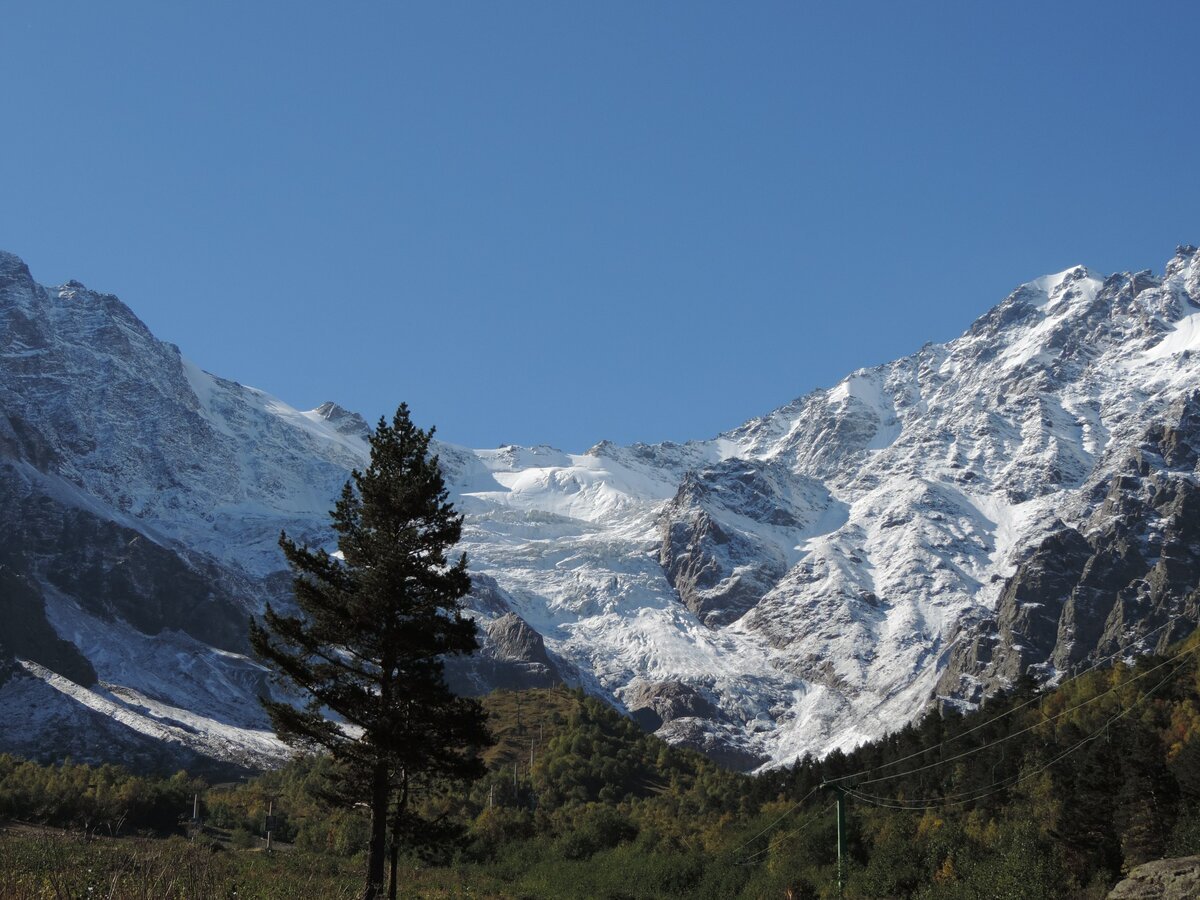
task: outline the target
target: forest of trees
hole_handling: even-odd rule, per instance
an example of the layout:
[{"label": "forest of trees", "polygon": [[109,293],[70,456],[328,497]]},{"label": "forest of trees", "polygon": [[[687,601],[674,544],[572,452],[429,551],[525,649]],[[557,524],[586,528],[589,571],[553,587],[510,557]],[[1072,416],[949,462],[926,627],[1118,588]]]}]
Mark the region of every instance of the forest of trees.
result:
[{"label": "forest of trees", "polygon": [[[1059,689],[1040,694],[1027,684],[966,716],[936,711],[882,741],[753,777],[724,771],[699,754],[666,745],[596,699],[565,689],[493,694],[484,701],[498,742],[482,755],[488,774],[468,787],[434,786],[414,800],[424,814],[447,823],[438,840],[406,851],[403,865],[430,896],[452,896],[465,884],[478,896],[567,897],[836,897],[836,838],[832,793],[819,786],[836,778],[849,791],[847,897],[1101,897],[1131,866],[1159,857],[1200,853],[1200,635],[1170,654],[1083,675]],[[183,774],[160,780],[136,778],[111,767],[44,767],[0,757],[0,816],[109,832],[122,816],[121,833],[168,831],[187,816],[194,783]],[[274,802],[277,838],[298,858],[350,858],[364,851],[369,822],[362,811],[331,807],[322,788],[331,764],[326,757],[308,756],[243,784],[206,788],[202,799],[209,840],[220,837],[226,846],[255,846],[263,834],[267,804]]]}]

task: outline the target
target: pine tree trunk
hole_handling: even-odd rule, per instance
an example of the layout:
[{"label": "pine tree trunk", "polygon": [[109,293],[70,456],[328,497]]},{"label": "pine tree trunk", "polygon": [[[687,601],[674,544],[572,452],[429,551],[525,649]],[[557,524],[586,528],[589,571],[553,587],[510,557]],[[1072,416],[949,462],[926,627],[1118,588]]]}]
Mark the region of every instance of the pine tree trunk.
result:
[{"label": "pine tree trunk", "polygon": [[399,844],[397,839],[393,837],[390,847],[390,867],[388,889],[388,895],[389,900],[396,900],[397,896],[398,868],[398,858]]},{"label": "pine tree trunk", "polygon": [[371,819],[371,829],[368,847],[367,882],[362,900],[379,900],[383,897],[386,855],[386,847],[389,789],[388,770],[385,762],[380,761],[375,764],[372,774]]},{"label": "pine tree trunk", "polygon": [[398,856],[400,840],[400,830],[406,808],[408,796],[408,781],[407,772],[402,772],[400,792],[391,829],[390,864],[390,874],[388,892],[388,900],[397,900],[398,878]]}]

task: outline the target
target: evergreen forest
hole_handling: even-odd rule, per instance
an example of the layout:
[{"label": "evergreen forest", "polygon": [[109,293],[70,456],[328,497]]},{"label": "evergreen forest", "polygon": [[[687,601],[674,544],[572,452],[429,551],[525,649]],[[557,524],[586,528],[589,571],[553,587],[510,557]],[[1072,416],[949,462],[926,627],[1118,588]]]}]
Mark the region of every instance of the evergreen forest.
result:
[{"label": "evergreen forest", "polygon": [[[611,898],[838,897],[836,797],[843,794],[846,813],[843,891],[847,898],[1101,898],[1128,869],[1148,860],[1200,852],[1200,633],[1163,655],[1087,672],[1048,692],[1026,682],[965,716],[941,709],[875,743],[754,776],[724,771],[698,753],[666,745],[596,699],[565,688],[492,694],[484,702],[496,742],[483,753],[488,774],[466,787],[428,781],[413,792],[425,820],[436,824],[404,852],[402,897]],[[145,778],[113,766],[41,765],[0,755],[0,897],[353,897],[359,889],[369,821],[364,810],[330,803],[327,757],[301,756],[283,768],[237,783],[209,784],[185,773]],[[272,853],[264,852],[268,809],[272,810]],[[188,821],[198,794],[202,825]]]}]

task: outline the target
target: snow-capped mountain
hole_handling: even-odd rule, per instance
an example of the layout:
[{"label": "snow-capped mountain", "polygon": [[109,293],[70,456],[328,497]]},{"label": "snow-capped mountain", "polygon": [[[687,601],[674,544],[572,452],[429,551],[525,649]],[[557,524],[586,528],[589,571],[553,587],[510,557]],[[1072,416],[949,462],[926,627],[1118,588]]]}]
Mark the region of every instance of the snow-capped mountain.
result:
[{"label": "snow-capped mountain", "polygon": [[[602,696],[663,736],[747,769],[855,744],[906,724],[934,700],[967,704],[1027,673],[1050,681],[1093,659],[1165,645],[1196,624],[1200,523],[1196,473],[1200,445],[1200,254],[1181,246],[1161,277],[1145,272],[1102,277],[1080,266],[1021,286],[958,339],[846,378],[710,440],[624,447],[604,443],[576,455],[545,447],[472,450],[440,443],[437,450],[465,524],[463,544],[474,574],[473,608],[486,635],[484,654],[449,673],[463,690],[567,680]],[[332,403],[304,413],[251,388],[203,372],[149,332],[119,300],[72,283],[51,290],[37,285],[19,258],[0,253],[0,494],[2,606],[17,626],[0,632],[0,747],[38,755],[188,757],[258,765],[283,756],[254,699],[267,686],[266,673],[245,655],[244,622],[266,599],[286,603],[288,579],[275,543],[279,531],[331,548],[326,512],[349,469],[366,459],[366,422]]]}]

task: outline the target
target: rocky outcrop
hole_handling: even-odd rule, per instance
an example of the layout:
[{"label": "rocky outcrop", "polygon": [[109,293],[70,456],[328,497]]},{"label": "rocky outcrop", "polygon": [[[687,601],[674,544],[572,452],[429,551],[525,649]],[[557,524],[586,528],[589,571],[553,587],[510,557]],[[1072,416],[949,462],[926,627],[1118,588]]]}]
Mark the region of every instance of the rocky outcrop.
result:
[{"label": "rocky outcrop", "polygon": [[1131,870],[1128,876],[1117,884],[1107,896],[1109,900],[1192,900],[1200,895],[1200,855],[1182,858],[1159,860],[1143,864]]},{"label": "rocky outcrop", "polygon": [[[491,622],[486,627],[487,643],[484,653],[485,658],[491,659],[497,665],[507,665],[531,682],[528,686],[544,687],[559,682],[555,668],[546,652],[543,638],[516,614],[511,612]],[[533,680],[545,682],[533,684]]]},{"label": "rocky outcrop", "polygon": [[446,660],[446,679],[451,688],[462,695],[481,695],[495,689],[514,690],[550,687],[564,682],[559,669],[546,651],[544,639],[514,612],[508,612],[484,624],[480,637],[482,646],[478,654]]},{"label": "rocky outcrop", "polygon": [[1163,422],[1152,424],[1111,475],[1099,479],[1087,490],[1096,503],[1079,529],[1060,527],[1018,563],[1015,573],[1006,580],[995,612],[959,634],[938,687],[938,694],[975,702],[991,691],[1011,686],[1019,677],[1056,678],[1115,655],[1161,650],[1195,629],[1200,613],[1200,493],[1195,474],[1200,442],[1200,395],[1192,393],[1171,406]]},{"label": "rocky outcrop", "polygon": [[815,516],[815,509],[829,498],[819,485],[797,478],[779,466],[770,463],[738,459],[685,473],[676,494],[661,514],[659,560],[670,583],[682,601],[704,624],[714,628],[734,622],[773,588],[789,567],[789,546]]},{"label": "rocky outcrop", "polygon": [[370,429],[366,421],[361,414],[346,409],[331,401],[327,401],[319,406],[313,411],[316,416],[328,423],[339,433],[365,440],[369,437]]},{"label": "rocky outcrop", "polygon": [[728,723],[708,722],[699,718],[680,718],[664,724],[655,734],[674,745],[685,747],[704,754],[721,766],[732,770],[745,772],[752,771],[770,760],[768,756],[756,751],[739,728]]},{"label": "rocky outcrop", "polygon": [[644,729],[651,732],[656,731],[665,723],[681,718],[692,717],[714,720],[722,718],[719,709],[695,687],[676,681],[660,682],[639,682],[632,686],[622,698],[633,719]]},{"label": "rocky outcrop", "polygon": [[724,527],[705,509],[689,504],[685,495],[664,517],[660,560],[671,584],[686,607],[707,625],[714,628],[731,623],[755,605],[787,570],[786,561],[781,553],[728,526]]},{"label": "rocky outcrop", "polygon": [[19,670],[17,664],[18,657],[31,660],[62,675],[81,686],[90,687],[97,682],[95,669],[74,644],[60,637],[47,620],[44,602],[34,583],[15,569],[11,561],[0,564],[0,622],[5,623],[0,635],[0,685]]}]

